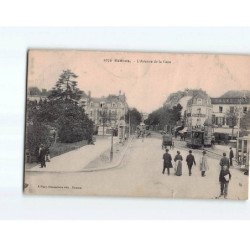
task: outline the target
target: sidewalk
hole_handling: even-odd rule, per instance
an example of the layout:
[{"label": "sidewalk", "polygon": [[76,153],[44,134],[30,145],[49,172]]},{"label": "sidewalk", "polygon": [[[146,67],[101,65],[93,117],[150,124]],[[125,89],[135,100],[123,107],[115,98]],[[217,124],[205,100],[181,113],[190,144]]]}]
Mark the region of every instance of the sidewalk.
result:
[{"label": "sidewalk", "polygon": [[[78,149],[74,150],[58,156],[52,158],[51,161],[46,163],[46,168],[40,168],[40,165],[36,165],[35,167],[28,169],[25,170],[28,172],[76,172],[81,171],[91,162],[97,158],[104,152],[109,149],[111,144],[110,142],[111,138],[109,137],[97,137],[96,140],[95,145],[87,145]],[[113,138],[115,144],[118,140],[117,136]]]},{"label": "sidewalk", "polygon": [[113,160],[114,161],[110,162],[110,149],[109,149],[101,154],[101,155],[85,167],[82,171],[87,172],[98,171],[102,170],[106,170],[118,167],[121,163],[128,149],[131,147],[134,137],[132,136],[122,144],[123,143],[116,142],[118,143],[114,143],[113,150]]},{"label": "sidewalk", "polygon": [[[206,147],[206,151],[210,152],[217,155],[217,156],[222,158],[224,152],[225,152],[227,157],[229,157],[230,147],[231,146],[225,145],[215,145],[214,148],[211,148],[207,149]],[[241,166],[236,162],[236,148],[232,148],[234,154],[233,163],[233,167],[236,168],[240,168],[241,170]]]}]

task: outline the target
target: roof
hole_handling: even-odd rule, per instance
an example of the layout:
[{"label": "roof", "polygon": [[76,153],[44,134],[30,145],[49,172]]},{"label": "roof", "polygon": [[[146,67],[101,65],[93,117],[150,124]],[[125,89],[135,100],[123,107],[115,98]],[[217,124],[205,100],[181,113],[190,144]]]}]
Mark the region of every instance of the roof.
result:
[{"label": "roof", "polygon": [[214,104],[250,104],[250,99],[248,98],[211,98],[211,103]]},{"label": "roof", "polygon": [[126,100],[126,99],[125,95],[107,95],[109,96],[96,97],[92,97],[91,96],[90,101],[99,103],[102,102],[108,103],[117,102],[125,102]]},{"label": "roof", "polygon": [[189,100],[188,99],[187,106],[191,106],[190,105],[194,104],[196,99],[200,98],[204,100],[204,99],[209,100],[210,103],[210,97],[205,93],[200,92],[195,95]]}]

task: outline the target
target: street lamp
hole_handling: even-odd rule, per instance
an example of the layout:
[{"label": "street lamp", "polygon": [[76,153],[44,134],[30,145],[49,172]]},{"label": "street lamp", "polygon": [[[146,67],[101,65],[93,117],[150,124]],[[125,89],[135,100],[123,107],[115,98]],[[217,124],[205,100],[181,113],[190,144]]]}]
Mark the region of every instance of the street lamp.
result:
[{"label": "street lamp", "polygon": [[244,96],[240,98],[240,102],[239,103],[240,105],[238,113],[238,122],[237,126],[238,126],[237,130],[237,134],[236,149],[236,158],[238,162],[239,158],[239,143],[240,127],[241,118],[242,106],[242,101],[246,99],[245,94]]},{"label": "street lamp", "polygon": [[131,124],[130,115],[130,111],[128,111],[129,121],[129,138],[131,134]]},{"label": "street lamp", "polygon": [[112,162],[113,158],[113,137],[114,129],[115,128],[111,127],[111,143],[110,156],[110,162]]}]

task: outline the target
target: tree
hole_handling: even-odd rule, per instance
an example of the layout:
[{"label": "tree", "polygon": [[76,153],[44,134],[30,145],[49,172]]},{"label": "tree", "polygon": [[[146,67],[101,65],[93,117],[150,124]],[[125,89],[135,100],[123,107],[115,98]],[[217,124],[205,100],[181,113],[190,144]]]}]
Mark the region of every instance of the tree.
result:
[{"label": "tree", "polygon": [[230,110],[226,113],[226,117],[227,123],[228,124],[231,129],[232,127],[232,138],[234,135],[234,129],[237,124],[238,124],[238,120],[240,112],[240,109],[238,107],[234,107],[234,108]]},{"label": "tree", "polygon": [[140,112],[135,108],[131,108],[133,109],[129,109],[125,116],[126,123],[130,124],[131,132],[133,133],[136,129],[136,127],[140,124],[142,120],[142,116]]},{"label": "tree", "polygon": [[49,95],[49,99],[52,100],[61,100],[66,101],[70,100],[74,102],[77,102],[81,97],[82,92],[81,92],[77,86],[77,82],[76,79],[78,76],[71,71],[69,70],[64,70],[62,74],[59,77],[58,81],[57,81],[55,86],[52,90],[51,94]]},{"label": "tree", "polygon": [[[40,143],[41,134],[45,139],[50,136],[50,130],[57,131],[58,133],[59,141],[69,143],[76,142],[82,140],[86,140],[90,141],[92,139],[93,131],[93,122],[88,117],[83,108],[82,108],[77,104],[82,92],[78,89],[76,80],[77,76],[69,70],[65,70],[60,76],[55,86],[48,97],[48,99],[38,101],[30,101],[27,105],[27,122],[30,126],[27,128],[28,140],[32,140],[36,142],[34,144]],[[43,128],[44,132],[41,132]]]},{"label": "tree", "polygon": [[42,122],[41,121],[41,112],[43,109],[43,105],[41,101],[40,102],[34,101],[27,101],[26,129],[26,140],[25,149],[28,150],[29,154],[31,155],[32,161],[34,160],[38,153],[37,151],[40,144],[49,145],[51,142],[50,130],[46,123]]},{"label": "tree", "polygon": [[250,128],[250,110],[247,110],[249,111],[245,114],[244,115],[241,120],[241,124],[239,125],[241,125],[241,129],[245,130],[249,130]]},{"label": "tree", "polygon": [[105,133],[104,131],[105,129],[106,128],[104,127],[109,125],[111,121],[111,116],[109,112],[108,114],[108,110],[107,107],[103,107],[102,110],[99,111],[99,116],[101,120],[103,131],[103,137]]},{"label": "tree", "polygon": [[70,102],[64,110],[63,115],[61,115],[58,121],[59,125],[60,124],[58,132],[59,140],[62,142],[66,143],[70,143],[79,141],[84,140],[88,140],[88,141],[92,139],[93,132],[93,123],[87,116],[82,108]]},{"label": "tree", "polygon": [[164,106],[156,110],[149,114],[148,119],[144,122],[148,125],[158,126],[158,129],[165,129],[165,126],[169,126],[171,128],[175,126],[177,122],[181,119],[181,114],[182,106],[179,104],[178,104],[172,108],[170,108],[166,106]]}]

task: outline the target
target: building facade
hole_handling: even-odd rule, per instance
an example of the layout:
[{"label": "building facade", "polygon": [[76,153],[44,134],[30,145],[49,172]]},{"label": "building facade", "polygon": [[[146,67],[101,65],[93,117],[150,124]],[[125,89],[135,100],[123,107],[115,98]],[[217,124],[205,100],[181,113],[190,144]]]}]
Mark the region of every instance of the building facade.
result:
[{"label": "building facade", "polygon": [[231,122],[227,119],[227,115],[229,112],[233,113],[237,111],[238,112],[242,113],[242,115],[250,110],[250,99],[248,98],[211,98],[211,102],[213,107],[213,124],[219,127],[229,127]]},{"label": "building facade", "polygon": [[199,93],[191,98],[187,103],[186,118],[186,125],[188,128],[199,127],[203,127],[205,123],[210,124],[212,123],[212,107],[211,100],[209,96],[203,93]]},{"label": "building facade", "polygon": [[83,95],[79,102],[80,104],[85,110],[89,117],[94,123],[97,131],[99,135],[103,135],[110,134],[112,129],[118,129],[119,125],[124,124],[126,114],[128,111],[128,105],[126,101],[126,96],[120,91],[118,95],[109,95],[105,97],[98,97],[100,98],[91,97],[90,91],[88,95],[84,94]]}]

